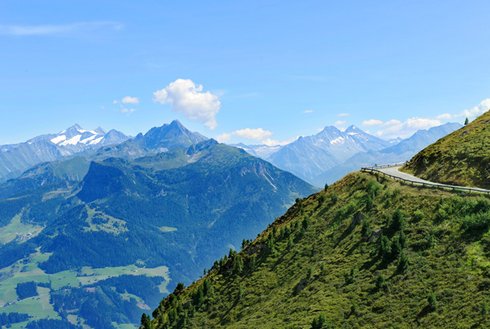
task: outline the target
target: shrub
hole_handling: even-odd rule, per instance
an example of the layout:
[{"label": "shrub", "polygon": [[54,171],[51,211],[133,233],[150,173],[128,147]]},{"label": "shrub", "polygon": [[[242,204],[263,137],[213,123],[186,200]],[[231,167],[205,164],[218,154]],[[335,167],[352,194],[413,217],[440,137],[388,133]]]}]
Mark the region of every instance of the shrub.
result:
[{"label": "shrub", "polygon": [[471,215],[465,216],[462,223],[462,229],[465,233],[469,234],[474,233],[478,233],[482,235],[486,233],[490,228],[490,211],[485,213],[479,213]]}]

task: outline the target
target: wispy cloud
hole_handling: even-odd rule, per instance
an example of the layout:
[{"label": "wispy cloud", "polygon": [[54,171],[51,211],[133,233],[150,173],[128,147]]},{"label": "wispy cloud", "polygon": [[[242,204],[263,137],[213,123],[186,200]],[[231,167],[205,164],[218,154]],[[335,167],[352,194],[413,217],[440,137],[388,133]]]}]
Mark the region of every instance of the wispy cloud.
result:
[{"label": "wispy cloud", "polygon": [[347,125],[347,121],[343,120],[337,120],[336,122],[335,120],[334,126],[338,128],[339,129],[345,129],[346,125]]},{"label": "wispy cloud", "polygon": [[120,113],[126,114],[130,114],[136,111],[134,108],[121,108],[120,111]]},{"label": "wispy cloud", "polygon": [[219,142],[224,143],[228,143],[236,139],[240,140],[245,140],[257,142],[264,145],[270,146],[285,145],[290,143],[298,137],[296,137],[282,141],[276,140],[271,138],[273,134],[271,131],[261,128],[244,128],[230,132],[221,134],[215,137]]},{"label": "wispy cloud", "polygon": [[461,112],[457,113],[444,113],[437,116],[437,119],[442,120],[451,120],[455,119],[460,120],[466,117],[472,120],[484,113],[490,110],[490,98],[486,98],[488,99],[483,99],[479,104],[473,107],[466,109]]},{"label": "wispy cloud", "polygon": [[79,22],[67,24],[56,24],[34,25],[0,25],[0,35],[15,36],[40,36],[63,35],[67,35],[75,33],[84,33],[105,30],[119,31],[124,27],[122,23],[109,21],[96,21],[94,22]]}]

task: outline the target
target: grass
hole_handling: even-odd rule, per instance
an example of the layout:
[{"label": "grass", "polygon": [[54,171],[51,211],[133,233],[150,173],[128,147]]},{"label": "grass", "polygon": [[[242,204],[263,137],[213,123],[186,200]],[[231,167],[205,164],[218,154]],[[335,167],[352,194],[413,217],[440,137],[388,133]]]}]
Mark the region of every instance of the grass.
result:
[{"label": "grass", "polygon": [[444,183],[465,186],[480,187],[490,189],[490,110],[466,126],[441,139],[420,152],[413,158],[408,163],[403,169],[420,177],[429,180]]},{"label": "grass", "polygon": [[[462,230],[465,214],[480,211],[490,212],[490,199],[485,197],[454,194],[450,192],[404,186],[389,180],[359,173],[350,175],[322,192],[300,201],[244,249],[239,255],[243,262],[243,269],[235,272],[238,256],[231,256],[220,262],[203,278],[185,290],[164,300],[156,311],[157,318],[152,323],[157,328],[176,328],[185,323],[188,328],[309,328],[313,320],[323,313],[331,327],[347,328],[370,327],[383,328],[490,327],[490,318],[482,312],[490,303],[489,289],[490,285],[489,254],[482,241],[487,238],[490,232],[471,237]],[[408,258],[407,268],[400,270],[401,257],[398,253],[384,261],[379,246],[381,233],[389,238],[393,251],[403,232],[405,239],[401,252]],[[210,284],[214,291],[197,299],[205,284]],[[396,208],[402,213],[400,228],[393,224]],[[433,294],[437,302],[437,309],[430,309],[427,297]],[[377,289],[377,282],[381,276],[385,283]],[[250,265],[254,256],[257,265]]]},{"label": "grass", "polygon": [[96,210],[86,206],[87,216],[88,214],[86,221],[89,226],[84,228],[84,232],[95,232],[99,231],[104,232],[115,235],[118,235],[128,231],[126,225],[126,221],[119,219]]},{"label": "grass", "polygon": [[[39,264],[47,260],[51,254],[43,253],[38,250],[37,252],[20,261],[19,261],[8,267],[0,269],[0,308],[2,313],[9,313],[13,312],[26,313],[34,318],[30,320],[43,319],[60,319],[59,315],[54,311],[53,307],[50,303],[50,292],[58,290],[64,287],[75,287],[92,285],[107,279],[124,275],[143,275],[151,277],[161,277],[165,278],[159,288],[162,293],[167,292],[167,285],[170,280],[169,275],[168,268],[164,266],[152,268],[145,268],[134,265],[115,267],[98,268],[84,267],[79,271],[64,271],[52,274],[47,274],[39,268]],[[16,284],[29,281],[51,283],[51,288],[37,287],[39,296],[37,296],[18,301],[16,290]],[[18,324],[19,329],[25,327],[25,324]],[[131,327],[126,326],[126,328],[135,328]]]},{"label": "grass", "polygon": [[42,231],[43,227],[35,225],[30,224],[22,223],[22,212],[13,217],[9,224],[0,228],[0,245],[8,243],[17,239],[22,242],[34,237]]},{"label": "grass", "polygon": [[38,287],[37,286],[38,296],[31,297],[14,303],[10,305],[2,307],[2,312],[5,313],[24,313],[28,314],[34,318],[32,319],[60,319],[61,317],[54,311],[53,307],[50,303],[50,288]]}]

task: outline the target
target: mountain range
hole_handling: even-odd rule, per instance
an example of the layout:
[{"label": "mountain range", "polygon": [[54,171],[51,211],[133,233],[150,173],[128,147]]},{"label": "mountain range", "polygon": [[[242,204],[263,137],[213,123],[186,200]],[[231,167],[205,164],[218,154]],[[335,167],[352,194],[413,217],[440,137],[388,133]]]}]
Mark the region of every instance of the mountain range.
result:
[{"label": "mountain range", "polygon": [[286,171],[290,171],[319,184],[335,176],[340,177],[369,162],[392,162],[407,158],[430,142],[458,128],[456,123],[418,132],[406,140],[386,141],[366,133],[353,125],[344,131],[329,126],[314,136],[302,137],[290,144],[280,147],[237,145],[238,148],[221,144],[198,133],[189,131],[177,120],[131,138],[114,130],[105,133],[102,129],[86,130],[76,125],[59,133],[40,136],[21,144],[2,146],[3,181],[0,185],[0,312],[16,320],[17,326],[32,328],[76,328],[81,327],[104,328],[132,326],[139,321],[141,312],[155,308],[159,300],[175,288],[178,282],[188,283],[195,279],[219,257],[231,249],[235,250],[264,229],[292,203],[316,191],[315,187]]},{"label": "mountain range", "polygon": [[10,178],[17,177],[26,170],[40,163],[58,160],[86,151],[94,150],[104,146],[113,145],[121,143],[130,138],[119,131],[113,130],[106,132],[100,128],[93,130],[88,130],[82,129],[79,125],[75,125],[56,134],[49,134],[36,137],[22,143],[0,146],[0,182]]},{"label": "mountain range", "polygon": [[[490,282],[490,198],[484,194],[476,194],[407,185],[378,174],[354,172],[315,194],[299,200],[255,239],[244,242],[240,252],[232,250],[216,261],[206,275],[187,287],[181,284],[149,315],[143,314],[141,324],[142,329],[205,328],[415,328],[489,328]],[[404,169],[426,178],[444,182],[481,184],[488,182],[489,113],[432,144],[414,156]],[[399,152],[406,150],[403,144]]]},{"label": "mountain range", "polygon": [[357,170],[364,166],[371,166],[375,164],[397,163],[406,161],[423,148],[461,127],[458,123],[449,123],[426,130],[420,130],[407,139],[398,139],[387,141],[367,133],[352,125],[343,131],[333,126],[327,126],[319,133],[311,136],[301,137],[289,144],[282,146],[253,145],[235,144],[252,155],[260,157],[270,162],[279,168],[293,173],[308,182],[316,186],[322,186],[326,183],[332,183],[350,172]]},{"label": "mountain range", "polygon": [[95,150],[82,146],[101,138],[76,126],[73,130],[81,134],[73,136],[70,130],[48,138],[55,147],[79,146],[82,151],[36,165],[17,177],[0,184],[0,312],[19,320],[17,327],[38,328],[107,328],[134,327],[143,311],[156,307],[159,300],[175,287],[178,282],[191,282],[218,257],[230,249],[239,249],[243,239],[252,239],[296,200],[316,191],[311,185],[261,159],[252,156],[240,149],[225,145],[188,130],[177,120],[115,145],[103,145]]}]

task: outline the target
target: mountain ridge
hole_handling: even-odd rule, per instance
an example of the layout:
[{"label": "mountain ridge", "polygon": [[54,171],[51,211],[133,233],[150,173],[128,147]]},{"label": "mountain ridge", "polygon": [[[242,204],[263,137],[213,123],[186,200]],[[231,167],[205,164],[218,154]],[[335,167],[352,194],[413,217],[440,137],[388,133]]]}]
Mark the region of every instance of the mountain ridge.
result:
[{"label": "mountain ridge", "polygon": [[0,182],[10,178],[15,178],[31,167],[46,162],[55,161],[106,146],[120,143],[130,138],[117,130],[111,130],[107,133],[100,128],[93,130],[88,130],[81,128],[77,123],[70,127],[56,134],[45,134],[30,139],[25,142],[0,146]]}]

